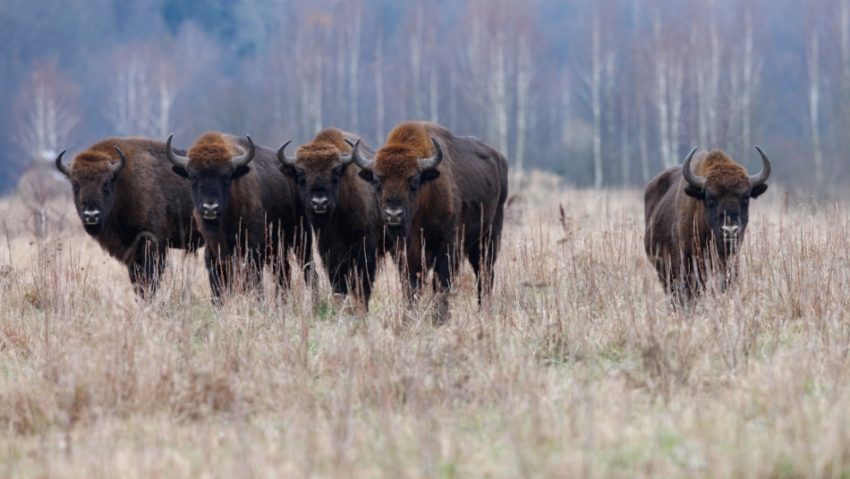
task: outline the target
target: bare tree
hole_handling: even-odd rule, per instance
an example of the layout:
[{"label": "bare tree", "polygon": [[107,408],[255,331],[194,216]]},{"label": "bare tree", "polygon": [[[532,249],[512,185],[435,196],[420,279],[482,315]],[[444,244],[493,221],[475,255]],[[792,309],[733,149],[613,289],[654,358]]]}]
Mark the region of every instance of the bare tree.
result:
[{"label": "bare tree", "polygon": [[594,188],[602,188],[603,180],[602,135],[601,129],[602,115],[602,63],[601,40],[601,30],[599,16],[596,12],[592,21],[591,44],[591,59],[590,90],[592,115],[593,147],[594,181]]},{"label": "bare tree", "polygon": [[820,121],[820,73],[819,50],[820,37],[817,29],[813,29],[809,34],[807,45],[807,65],[809,85],[808,92],[809,114],[809,119],[812,141],[813,159],[815,171],[815,180],[819,183],[823,182],[823,155],[821,142]]},{"label": "bare tree", "polygon": [[78,122],[79,116],[76,100],[78,86],[68,77],[62,77],[54,62],[36,64],[27,80],[19,92],[17,102],[15,128],[13,132],[13,140],[24,154],[23,166],[29,166],[30,162],[49,162],[53,160],[60,149],[64,149],[70,141],[71,134]]},{"label": "bare tree", "polygon": [[530,113],[531,91],[533,68],[532,54],[529,40],[527,36],[520,36],[517,42],[518,47],[517,58],[516,89],[516,99],[517,109],[516,116],[517,120],[516,135],[516,146],[514,157],[516,168],[519,173],[523,173],[525,166],[526,140],[528,133],[528,126]]},{"label": "bare tree", "polygon": [[46,236],[50,219],[58,214],[48,210],[48,201],[65,190],[53,167],[53,162],[60,149],[66,149],[71,141],[71,135],[78,121],[77,87],[70,79],[61,75],[54,62],[35,65],[27,81],[19,92],[16,104],[17,116],[14,139],[23,154],[22,166],[26,167],[27,171],[18,183],[18,189],[20,196],[32,214],[34,231],[37,238],[42,238]]},{"label": "bare tree", "polygon": [[114,61],[109,67],[112,72],[107,98],[105,115],[111,122],[115,131],[122,135],[138,135],[163,138],[171,132],[173,106],[181,86],[180,76],[176,73],[174,64],[166,54],[167,48],[149,45],[143,46],[134,45],[129,47],[117,47],[113,53]]}]

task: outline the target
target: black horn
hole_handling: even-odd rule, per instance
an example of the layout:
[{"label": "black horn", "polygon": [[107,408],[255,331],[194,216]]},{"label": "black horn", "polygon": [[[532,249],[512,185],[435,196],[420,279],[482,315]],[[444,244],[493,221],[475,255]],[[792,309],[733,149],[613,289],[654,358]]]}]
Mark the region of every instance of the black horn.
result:
[{"label": "black horn", "polygon": [[352,146],[351,156],[354,162],[359,167],[364,170],[370,171],[372,168],[375,160],[364,157],[360,154],[359,149],[360,143],[360,139],[357,139]]},{"label": "black horn", "polygon": [[181,168],[186,169],[189,159],[188,157],[184,156],[178,154],[173,150],[172,145],[173,134],[170,134],[166,142],[166,152],[168,160],[175,166]]},{"label": "black horn", "polygon": [[691,168],[691,163],[692,159],[698,148],[694,147],[690,152],[685,160],[683,164],[683,173],[684,177],[688,183],[692,186],[701,190],[705,188],[706,181],[705,177],[694,174]]},{"label": "black horn", "polygon": [[419,166],[421,170],[425,170],[432,169],[436,168],[441,162],[443,157],[442,149],[437,141],[434,137],[431,137],[435,152],[433,156],[427,158],[423,158],[419,160]]},{"label": "black horn", "polygon": [[66,152],[64,149],[55,159],[55,165],[58,170],[64,175],[68,178],[70,175],[70,170],[63,162],[63,157]]},{"label": "black horn", "polygon": [[296,162],[296,157],[290,157],[286,155],[285,151],[288,145],[291,144],[292,140],[289,140],[280,147],[277,152],[277,157],[280,162],[281,163],[288,166],[294,166]]},{"label": "black horn", "polygon": [[255,153],[255,147],[253,142],[250,136],[246,135],[246,137],[248,144],[248,150],[241,155],[235,157],[231,159],[231,163],[234,169],[237,169],[245,166],[253,160]]},{"label": "black horn", "polygon": [[751,187],[755,187],[760,186],[765,183],[770,175],[771,171],[771,164],[767,156],[759,146],[755,146],[756,149],[761,157],[763,164],[762,171],[755,175],[748,175],[751,183]]}]

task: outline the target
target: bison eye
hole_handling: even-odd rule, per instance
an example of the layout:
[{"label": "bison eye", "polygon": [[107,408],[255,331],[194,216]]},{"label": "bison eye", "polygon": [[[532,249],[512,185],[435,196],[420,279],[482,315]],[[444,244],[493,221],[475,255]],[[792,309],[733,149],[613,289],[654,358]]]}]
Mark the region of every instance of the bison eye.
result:
[{"label": "bison eye", "polygon": [[74,193],[79,193],[80,191],[80,185],[77,183],[73,183],[72,185],[72,189]]},{"label": "bison eye", "polygon": [[418,175],[409,179],[408,178],[408,183],[411,190],[415,191],[419,188],[420,184],[420,179]]}]

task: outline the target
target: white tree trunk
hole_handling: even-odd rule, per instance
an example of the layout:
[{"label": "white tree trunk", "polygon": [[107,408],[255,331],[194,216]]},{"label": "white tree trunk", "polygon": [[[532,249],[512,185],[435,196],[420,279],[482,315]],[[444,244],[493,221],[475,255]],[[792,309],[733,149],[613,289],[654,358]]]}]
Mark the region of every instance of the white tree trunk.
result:
[{"label": "white tree trunk", "polygon": [[[657,47],[655,65],[656,87],[655,97],[656,107],[658,111],[660,156],[663,164],[665,168],[672,166],[672,156],[670,149],[669,113],[667,75],[667,62],[664,54]],[[656,38],[656,45],[660,45],[660,35],[661,27],[660,14],[657,12],[655,25],[654,29]]]},{"label": "white tree trunk", "polygon": [[355,132],[359,132],[359,103],[360,87],[359,83],[360,67],[360,59],[362,35],[362,7],[359,3],[353,6],[353,13],[351,18],[349,18],[347,23],[351,29],[348,45],[348,64],[349,68],[348,72],[349,90],[348,94],[349,106],[349,119],[350,127]]},{"label": "white tree trunk", "polygon": [[592,129],[594,176],[594,187],[598,189],[603,186],[603,164],[601,144],[601,139],[602,101],[601,97],[602,75],[601,40],[600,24],[598,16],[594,16],[592,29],[591,78],[591,106],[593,119]]},{"label": "white tree trunk", "polygon": [[748,7],[745,16],[744,51],[742,78],[741,108],[742,128],[742,151],[746,151],[751,147],[752,141],[751,135],[752,102],[754,77],[753,54],[753,33],[752,16]]},{"label": "white tree trunk", "polygon": [[818,183],[822,183],[824,177],[823,172],[823,158],[819,122],[820,73],[819,68],[819,36],[817,30],[813,30],[810,37],[807,52],[807,58],[809,82],[809,109],[810,125],[812,137],[813,157],[815,172],[815,178]]},{"label": "white tree trunk", "polygon": [[514,155],[516,168],[519,173],[522,173],[524,169],[526,141],[530,103],[532,71],[533,66],[531,56],[531,49],[527,37],[520,37],[518,44],[516,86],[517,115],[516,138],[516,143]]},{"label": "white tree trunk", "polygon": [[670,109],[671,113],[670,136],[669,138],[670,144],[668,149],[671,156],[669,166],[673,166],[679,163],[678,153],[679,147],[681,120],[681,116],[683,100],[683,87],[684,71],[682,63],[680,62],[672,66],[670,85]]},{"label": "white tree trunk", "polygon": [[379,144],[383,143],[385,132],[385,108],[384,85],[384,68],[383,64],[384,58],[383,34],[379,31],[376,46],[375,76],[376,112],[376,139]]},{"label": "white tree trunk", "polygon": [[648,137],[646,111],[646,106],[643,101],[639,101],[638,106],[639,138],[639,144],[641,171],[644,183],[648,182],[651,178],[651,174],[652,174],[649,161],[649,154]]}]

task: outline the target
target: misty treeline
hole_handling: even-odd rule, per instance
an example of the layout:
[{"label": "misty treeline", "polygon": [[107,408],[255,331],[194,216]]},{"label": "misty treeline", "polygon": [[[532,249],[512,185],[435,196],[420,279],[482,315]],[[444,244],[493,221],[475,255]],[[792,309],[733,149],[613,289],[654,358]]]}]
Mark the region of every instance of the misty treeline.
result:
[{"label": "misty treeline", "polygon": [[378,145],[394,124],[408,118],[440,122],[460,134],[479,136],[506,153],[514,170],[539,168],[555,171],[578,186],[641,185],[665,167],[678,163],[692,146],[724,148],[750,168],[757,168],[753,145],[762,145],[776,163],[775,177],[786,184],[839,185],[847,181],[850,135],[850,0],[337,0],[148,0],[0,0],[0,166],[2,190],[13,187],[23,169],[64,149],[74,151],[108,135],[138,135],[164,139],[172,131],[183,148],[205,129],[250,134],[259,142],[273,147],[289,139],[304,143],[321,127],[335,126],[363,135],[372,146]]}]

